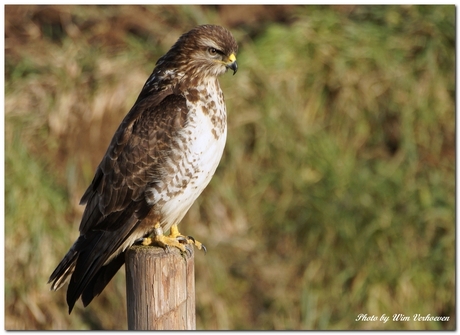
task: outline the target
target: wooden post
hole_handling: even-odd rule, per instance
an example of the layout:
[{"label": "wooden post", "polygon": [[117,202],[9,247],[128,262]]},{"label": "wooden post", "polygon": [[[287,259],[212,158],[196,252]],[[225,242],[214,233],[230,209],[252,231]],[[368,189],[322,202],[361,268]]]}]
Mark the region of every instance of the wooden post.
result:
[{"label": "wooden post", "polygon": [[128,330],[196,330],[194,261],[194,252],[185,260],[178,249],[172,248],[165,252],[162,248],[146,246],[133,246],[126,252],[126,278],[127,300]]}]

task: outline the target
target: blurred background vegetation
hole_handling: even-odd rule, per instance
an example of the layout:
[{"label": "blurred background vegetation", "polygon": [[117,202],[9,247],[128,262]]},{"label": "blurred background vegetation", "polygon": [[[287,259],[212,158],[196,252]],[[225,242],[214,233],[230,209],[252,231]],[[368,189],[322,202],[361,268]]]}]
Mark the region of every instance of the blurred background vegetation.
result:
[{"label": "blurred background vegetation", "polygon": [[[182,33],[201,23],[222,24],[232,31],[240,45],[238,74],[220,78],[227,102],[229,129],[225,154],[213,180],[181,224],[182,230],[207,244],[208,254],[195,254],[197,329],[455,329],[455,6],[5,6],[5,214],[5,325],[6,329],[127,329],[124,271],[120,271],[102,294],[85,310],[79,302],[71,316],[66,313],[65,289],[50,293],[47,278],[78,235],[78,228],[83,208],[78,204],[115,130],[135,100],[157,59],[164,54]],[[395,313],[450,316],[450,322],[354,322],[359,313],[390,316]]]}]

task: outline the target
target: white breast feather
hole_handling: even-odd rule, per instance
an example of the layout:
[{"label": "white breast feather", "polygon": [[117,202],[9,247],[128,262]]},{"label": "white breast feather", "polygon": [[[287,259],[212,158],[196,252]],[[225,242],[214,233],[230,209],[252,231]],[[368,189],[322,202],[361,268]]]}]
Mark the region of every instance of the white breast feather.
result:
[{"label": "white breast feather", "polygon": [[[168,230],[173,224],[178,224],[198,197],[209,183],[216,170],[222,156],[226,141],[227,130],[226,125],[226,114],[225,105],[218,102],[223,100],[221,91],[216,80],[210,80],[207,84],[207,92],[216,92],[205,101],[200,101],[194,104],[187,102],[187,106],[191,112],[189,120],[186,126],[179,135],[187,137],[192,142],[188,142],[186,147],[181,146],[177,153],[181,156],[181,163],[176,173],[179,180],[185,180],[186,185],[178,185],[174,186],[170,185],[165,185],[169,192],[154,195],[154,198],[160,197],[166,201],[161,210],[163,218],[162,223],[164,231]],[[206,114],[203,110],[202,106],[208,104],[212,100],[218,109],[215,113],[224,118],[222,129],[217,129],[211,120],[212,113]],[[218,133],[218,138],[212,133],[212,128]]]}]

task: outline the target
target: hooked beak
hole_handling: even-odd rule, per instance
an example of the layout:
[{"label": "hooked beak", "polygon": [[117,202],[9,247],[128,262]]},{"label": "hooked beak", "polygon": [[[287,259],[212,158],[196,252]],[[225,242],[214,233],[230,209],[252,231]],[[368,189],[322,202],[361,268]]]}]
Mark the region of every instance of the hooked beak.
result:
[{"label": "hooked beak", "polygon": [[226,67],[231,69],[232,71],[233,69],[233,75],[235,75],[238,69],[238,65],[237,64],[235,55],[232,53],[229,57],[230,62],[226,64]]}]

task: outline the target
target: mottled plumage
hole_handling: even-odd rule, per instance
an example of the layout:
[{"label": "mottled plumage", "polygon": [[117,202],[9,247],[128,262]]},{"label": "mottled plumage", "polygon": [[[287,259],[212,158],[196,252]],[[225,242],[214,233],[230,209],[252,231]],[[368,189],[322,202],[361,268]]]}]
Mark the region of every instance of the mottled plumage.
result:
[{"label": "mottled plumage", "polygon": [[66,298],[70,313],[76,301],[81,295],[84,306],[88,305],[103,289],[123,264],[125,250],[138,240],[154,232],[154,224],[159,223],[164,231],[179,223],[193,203],[209,182],[222,156],[226,138],[226,111],[223,95],[216,77],[230,68],[236,73],[236,59],[237,45],[231,34],[221,26],[205,25],[196,28],[181,36],[171,49],[157,61],[155,68],[145,84],[137,100],[116,131],[106,153],[97,169],[93,180],[81,199],[81,204],[86,206],[80,226],[80,236],[50,277],[51,289],[57,291],[71,275]]}]

